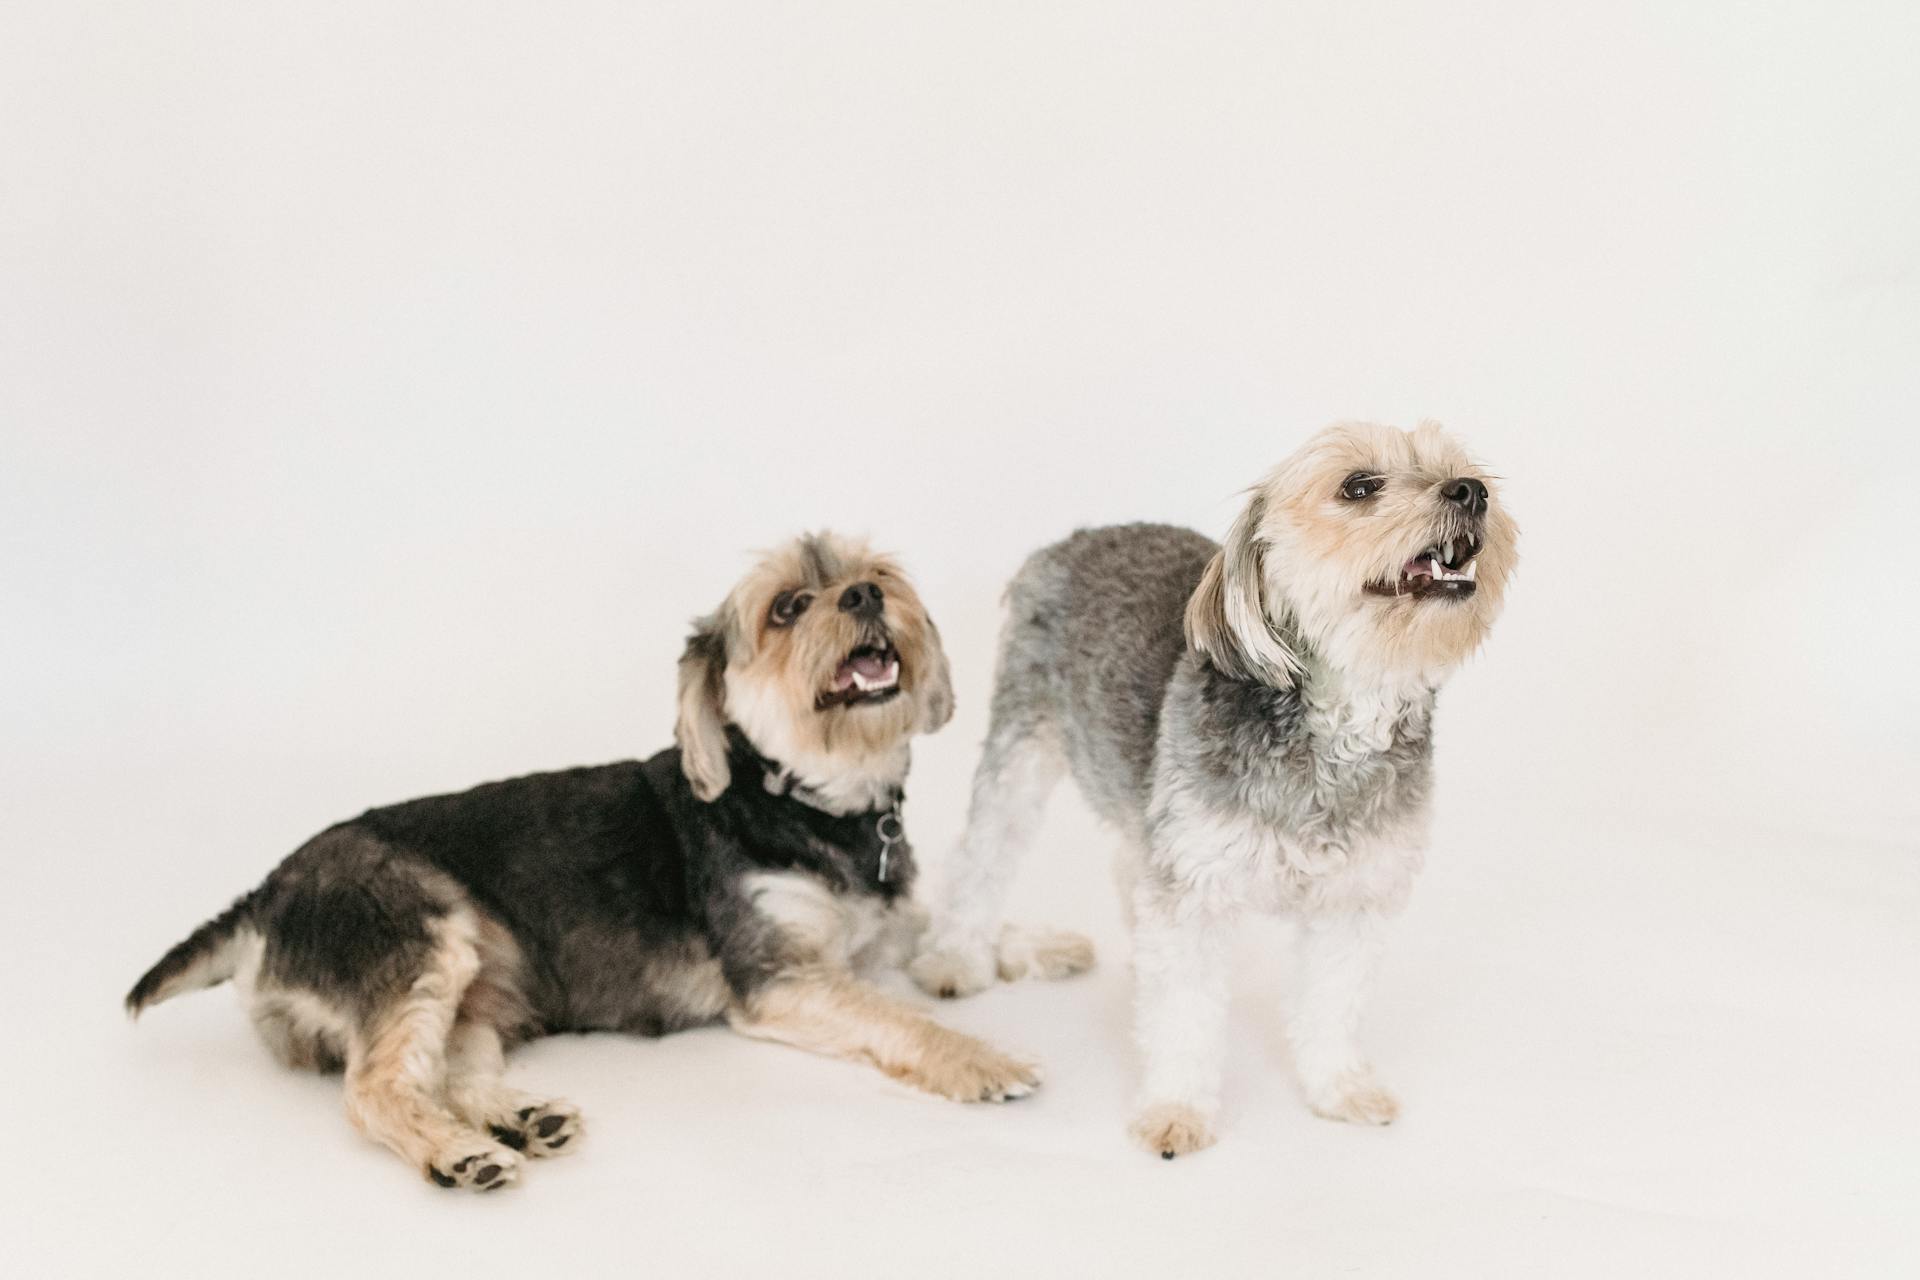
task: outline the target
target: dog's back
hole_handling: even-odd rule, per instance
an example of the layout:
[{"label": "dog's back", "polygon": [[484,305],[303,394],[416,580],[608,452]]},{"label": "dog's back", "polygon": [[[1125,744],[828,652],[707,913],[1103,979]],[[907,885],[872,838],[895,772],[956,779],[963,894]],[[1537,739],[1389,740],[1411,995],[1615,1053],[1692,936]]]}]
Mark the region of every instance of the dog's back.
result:
[{"label": "dog's back", "polygon": [[1143,523],[1082,530],[1031,555],[1010,583],[1007,594],[1009,612],[1000,647],[988,750],[1039,734],[1056,735],[1079,787],[1097,813],[1128,830],[1140,823],[1165,689],[1186,646],[1183,629],[1184,609],[1218,545],[1194,530]]}]

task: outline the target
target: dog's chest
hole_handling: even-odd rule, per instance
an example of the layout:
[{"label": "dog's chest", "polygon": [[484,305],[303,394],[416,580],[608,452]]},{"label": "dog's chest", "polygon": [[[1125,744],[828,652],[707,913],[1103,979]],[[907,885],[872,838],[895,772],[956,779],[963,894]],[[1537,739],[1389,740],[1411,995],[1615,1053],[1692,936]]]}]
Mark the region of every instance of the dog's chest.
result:
[{"label": "dog's chest", "polygon": [[789,946],[812,958],[848,966],[873,949],[900,923],[896,905],[874,894],[858,892],[836,892],[815,875],[791,872],[762,872],[745,877],[744,886],[755,913],[781,931]]},{"label": "dog's chest", "polygon": [[1294,830],[1247,813],[1221,823],[1217,830],[1224,848],[1239,850],[1238,869],[1244,878],[1241,891],[1250,903],[1269,911],[1396,910],[1403,906],[1424,860],[1424,825],[1419,816],[1405,815],[1363,832],[1349,831],[1341,841],[1328,840],[1316,832]]},{"label": "dog's chest", "polygon": [[1363,698],[1307,709],[1264,732],[1243,733],[1238,753],[1187,757],[1184,768],[1162,778],[1157,832],[1169,856],[1214,882],[1223,900],[1237,897],[1276,910],[1358,908],[1394,909],[1404,902],[1422,861],[1430,774],[1426,704],[1386,698]]},{"label": "dog's chest", "polygon": [[1430,784],[1429,704],[1368,696],[1309,713],[1271,769],[1272,816],[1283,820],[1294,816],[1304,832],[1343,844],[1362,839],[1378,825],[1407,809],[1425,805]]}]

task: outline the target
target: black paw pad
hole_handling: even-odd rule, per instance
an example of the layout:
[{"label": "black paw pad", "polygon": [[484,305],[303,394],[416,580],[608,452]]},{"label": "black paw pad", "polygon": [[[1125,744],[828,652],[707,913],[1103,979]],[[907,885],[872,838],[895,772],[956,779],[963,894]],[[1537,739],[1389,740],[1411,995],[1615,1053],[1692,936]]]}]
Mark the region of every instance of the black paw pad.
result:
[{"label": "black paw pad", "polygon": [[567,1117],[560,1115],[548,1115],[541,1120],[536,1127],[537,1134],[542,1138],[549,1138],[564,1125]]},{"label": "black paw pad", "polygon": [[429,1166],[427,1173],[431,1180],[439,1186],[449,1188],[456,1185],[456,1178],[436,1168]]},{"label": "black paw pad", "polygon": [[567,1144],[570,1139],[571,1135],[566,1135],[551,1140],[548,1144],[549,1149],[557,1149]]},{"label": "black paw pad", "polygon": [[1170,1161],[1174,1159],[1176,1153],[1172,1150],[1162,1150],[1161,1155],[1163,1160]]},{"label": "black paw pad", "polygon": [[498,1178],[502,1170],[498,1164],[488,1164],[480,1169],[475,1176],[475,1183],[484,1186]]},{"label": "black paw pad", "polygon": [[517,1151],[525,1149],[527,1142],[525,1133],[492,1124],[489,1128],[491,1135],[504,1145]]}]

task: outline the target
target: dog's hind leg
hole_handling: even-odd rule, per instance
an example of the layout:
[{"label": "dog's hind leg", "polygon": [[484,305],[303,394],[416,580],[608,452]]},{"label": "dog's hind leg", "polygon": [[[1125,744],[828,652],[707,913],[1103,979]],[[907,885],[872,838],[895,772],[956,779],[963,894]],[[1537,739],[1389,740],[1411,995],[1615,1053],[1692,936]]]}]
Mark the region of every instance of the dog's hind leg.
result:
[{"label": "dog's hind leg", "polygon": [[499,1142],[533,1157],[556,1156],[578,1149],[570,1144],[582,1133],[581,1115],[571,1104],[516,1090],[503,1082],[504,1050],[501,1035],[492,1025],[463,1015],[454,1025],[448,1043],[446,1098],[453,1111],[472,1125],[490,1132]]},{"label": "dog's hind leg", "polygon": [[1065,757],[1053,727],[1014,706],[1018,694],[1003,680],[994,704],[993,725],[977,769],[965,835],[945,865],[943,885],[933,923],[909,971],[922,988],[941,997],[967,996],[983,989],[998,977],[1009,981],[1030,974],[1052,978],[1070,976],[1092,966],[1092,943],[1079,935],[1066,932],[1002,926],[1001,918],[1008,887],[1043,818],[1045,801],[1065,771]]},{"label": "dog's hind leg", "polygon": [[480,970],[479,925],[471,907],[458,906],[427,923],[431,943],[407,988],[366,1015],[350,1036],[346,1069],[346,1104],[349,1117],[362,1133],[387,1146],[440,1186],[490,1190],[516,1182],[522,1160],[513,1150],[454,1114],[445,1103],[448,1045],[464,994]]}]

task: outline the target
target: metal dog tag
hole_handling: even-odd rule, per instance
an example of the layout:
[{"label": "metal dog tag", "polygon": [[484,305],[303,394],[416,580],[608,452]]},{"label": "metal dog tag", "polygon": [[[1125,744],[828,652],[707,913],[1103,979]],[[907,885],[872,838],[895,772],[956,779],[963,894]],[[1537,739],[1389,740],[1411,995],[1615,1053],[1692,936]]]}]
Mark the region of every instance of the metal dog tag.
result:
[{"label": "metal dog tag", "polygon": [[878,865],[878,881],[885,884],[889,879],[891,847],[904,838],[904,829],[897,806],[880,816],[875,826],[881,843]]}]

